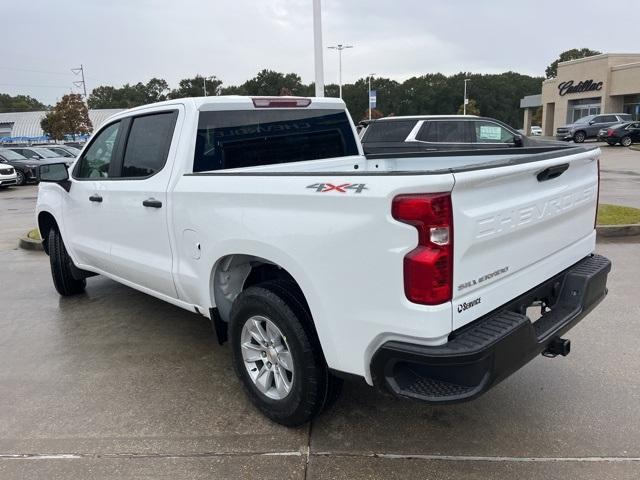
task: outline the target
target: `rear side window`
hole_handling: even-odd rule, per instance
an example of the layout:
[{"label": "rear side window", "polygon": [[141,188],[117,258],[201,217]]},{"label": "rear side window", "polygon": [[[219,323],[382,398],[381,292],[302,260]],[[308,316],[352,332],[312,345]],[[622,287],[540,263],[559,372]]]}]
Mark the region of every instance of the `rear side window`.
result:
[{"label": "rear side window", "polygon": [[165,165],[175,126],[177,112],[165,112],[156,114],[141,116],[133,118],[126,145],[121,175],[123,177],[147,177],[153,175],[162,169]]},{"label": "rear side window", "polygon": [[599,122],[596,123],[610,123],[617,122],[618,120],[618,118],[614,115],[604,115],[606,116],[601,116]]},{"label": "rear side window", "polygon": [[314,109],[298,110],[217,111],[200,113],[195,152],[193,172],[197,172],[259,166],[304,161],[353,155],[357,155],[358,151],[353,130],[344,110]]},{"label": "rear side window", "polygon": [[633,119],[631,114],[622,114],[624,115],[619,115],[620,119],[620,120],[625,121],[632,121]]},{"label": "rear side window", "polygon": [[415,120],[409,121],[397,120],[375,121],[369,126],[363,138],[363,142],[404,142],[417,122]]},{"label": "rear side window", "polygon": [[470,140],[466,126],[467,122],[463,121],[455,121],[440,120],[436,121],[425,121],[417,135],[416,139],[421,141],[437,143],[469,143]]}]

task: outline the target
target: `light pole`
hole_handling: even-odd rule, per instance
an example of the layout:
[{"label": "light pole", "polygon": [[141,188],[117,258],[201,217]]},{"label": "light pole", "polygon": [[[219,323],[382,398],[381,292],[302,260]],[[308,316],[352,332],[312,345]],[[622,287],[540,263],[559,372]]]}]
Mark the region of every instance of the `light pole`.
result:
[{"label": "light pole", "polygon": [[368,77],[368,92],[369,120],[373,119],[372,118],[371,98],[372,84],[372,79],[375,74],[376,73],[370,73]]},{"label": "light pole", "polygon": [[316,97],[324,97],[324,82],[323,59],[322,33],[321,18],[321,0],[313,0],[314,34],[314,48],[315,70],[315,93]]},{"label": "light pole", "polygon": [[345,49],[353,48],[353,46],[351,45],[347,45],[339,44],[335,46],[329,46],[328,49],[330,49],[337,50],[339,54],[339,98],[342,98],[342,51]]},{"label": "light pole", "polygon": [[464,92],[463,111],[463,115],[466,115],[467,99],[467,82],[471,81],[469,80],[471,79],[464,79]]}]

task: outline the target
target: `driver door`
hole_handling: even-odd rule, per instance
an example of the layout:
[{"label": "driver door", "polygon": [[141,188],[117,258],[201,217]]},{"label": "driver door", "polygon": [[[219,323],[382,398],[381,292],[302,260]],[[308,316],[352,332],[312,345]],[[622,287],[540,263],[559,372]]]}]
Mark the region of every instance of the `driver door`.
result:
[{"label": "driver door", "polygon": [[109,272],[110,242],[110,230],[116,226],[109,224],[104,204],[105,191],[115,168],[115,159],[122,140],[121,121],[116,121],[106,126],[97,133],[76,164],[71,178],[72,184],[68,193],[64,198],[63,218],[64,224],[64,240],[74,259],[81,266],[89,266]]}]

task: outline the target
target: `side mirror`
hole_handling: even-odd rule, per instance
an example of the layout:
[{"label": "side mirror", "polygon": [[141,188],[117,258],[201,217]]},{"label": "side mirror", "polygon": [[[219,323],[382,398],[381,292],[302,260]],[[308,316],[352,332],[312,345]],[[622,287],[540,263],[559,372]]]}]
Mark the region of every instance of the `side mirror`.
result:
[{"label": "side mirror", "polygon": [[522,147],[523,145],[523,136],[521,135],[514,135],[514,145],[517,147]]},{"label": "side mirror", "polygon": [[41,165],[39,168],[39,172],[38,176],[40,182],[51,183],[55,183],[59,185],[68,192],[70,190],[71,184],[66,163],[53,163],[51,164]]},{"label": "side mirror", "polygon": [[591,120],[590,122],[589,120],[589,125],[594,125],[596,123],[595,120]]}]

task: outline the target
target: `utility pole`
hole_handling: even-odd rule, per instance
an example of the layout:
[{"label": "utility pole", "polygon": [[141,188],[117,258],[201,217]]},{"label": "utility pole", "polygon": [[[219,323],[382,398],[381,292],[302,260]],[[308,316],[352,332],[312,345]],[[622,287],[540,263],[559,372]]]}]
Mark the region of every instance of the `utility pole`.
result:
[{"label": "utility pole", "polygon": [[329,46],[328,49],[337,50],[339,54],[339,98],[343,99],[342,98],[342,51],[345,49],[353,48],[353,46],[351,45],[347,45],[339,44],[335,46]]},{"label": "utility pole", "polygon": [[372,79],[375,74],[376,73],[370,73],[368,77],[368,93],[369,119],[371,122],[372,116],[371,98],[372,86]]},{"label": "utility pole", "polygon": [[207,96],[206,85],[206,77],[203,77],[203,86],[204,94],[205,98]]},{"label": "utility pole", "polygon": [[466,115],[466,109],[468,101],[467,98],[467,82],[471,81],[469,80],[471,79],[464,79],[464,92],[463,111],[463,115]]},{"label": "utility pole", "polygon": [[323,56],[322,28],[321,7],[321,0],[313,0],[313,14],[314,36],[314,49],[315,71],[315,97],[324,97],[325,94],[324,89],[324,79]]},{"label": "utility pole", "polygon": [[78,87],[82,86],[84,94],[84,98],[86,102],[87,98],[87,95],[85,79],[84,74],[83,66],[81,63],[80,67],[76,68],[72,68],[71,71],[76,75],[80,74],[81,75],[81,79],[82,80],[73,82],[74,86]]}]

